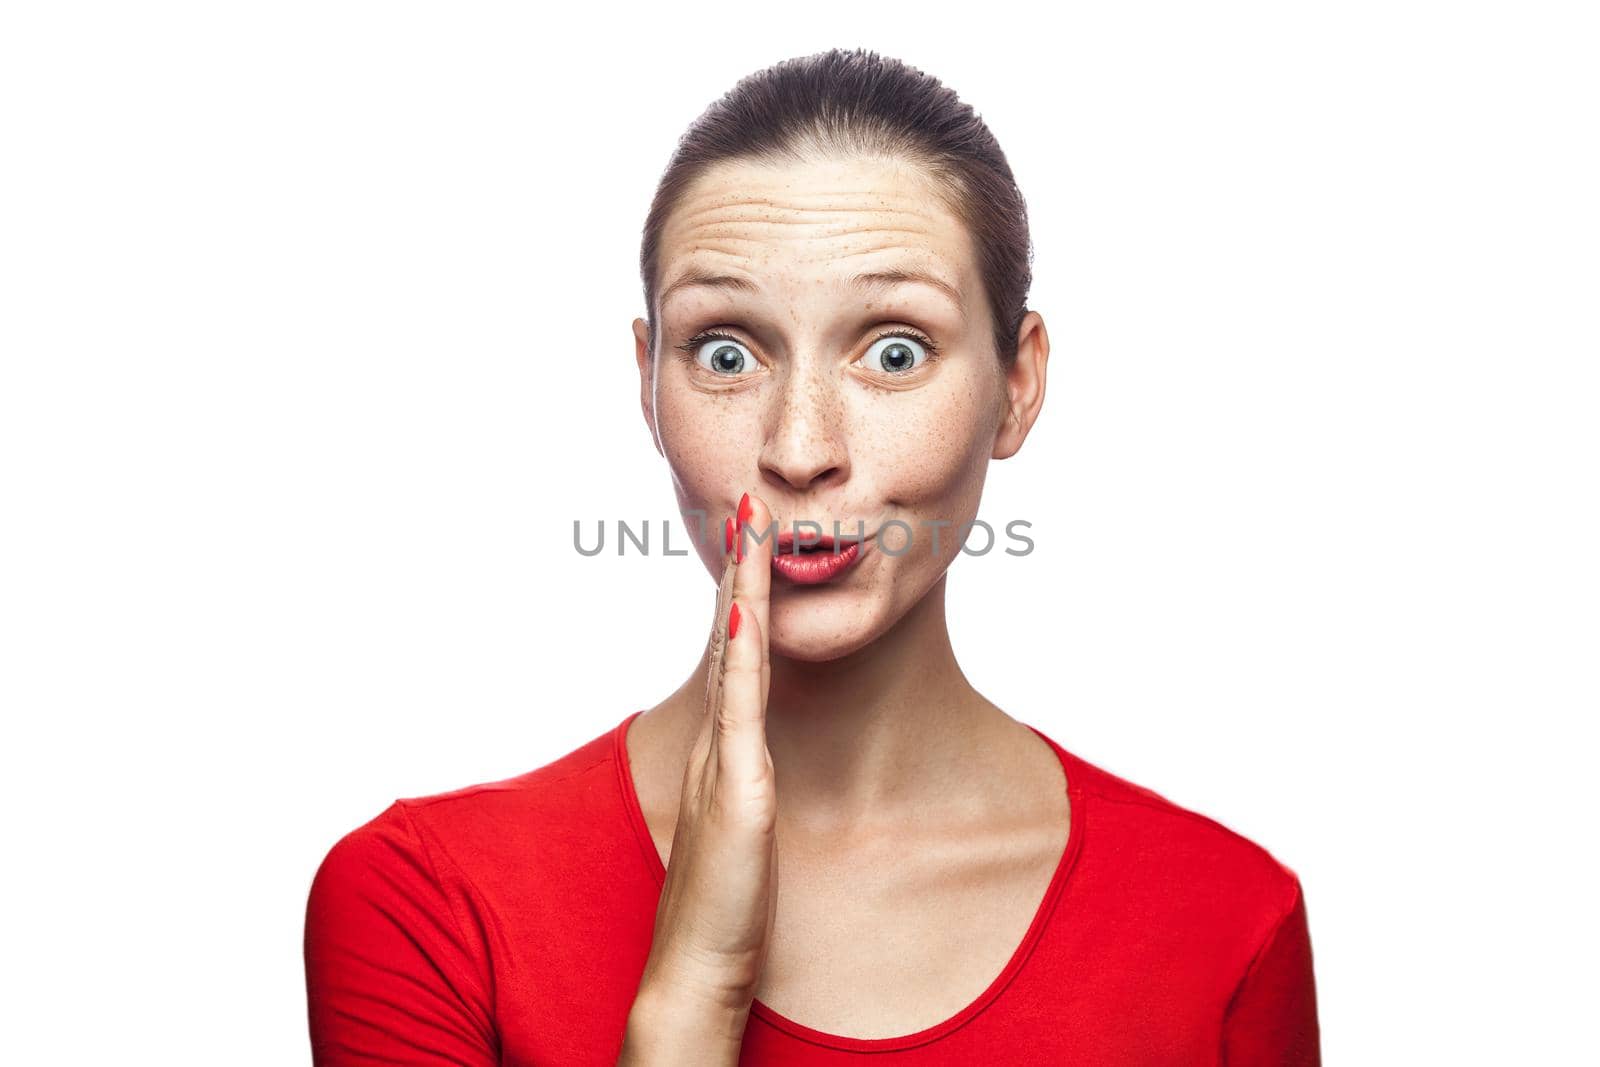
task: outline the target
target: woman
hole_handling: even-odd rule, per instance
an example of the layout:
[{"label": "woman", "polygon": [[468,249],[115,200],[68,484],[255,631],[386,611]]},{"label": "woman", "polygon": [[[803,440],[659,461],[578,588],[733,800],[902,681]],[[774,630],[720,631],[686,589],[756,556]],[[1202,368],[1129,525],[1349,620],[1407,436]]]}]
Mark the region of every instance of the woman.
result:
[{"label": "woman", "polygon": [[682,510],[724,517],[699,551],[720,586],[707,650],[679,690],[560,759],[512,779],[395,803],[332,847],[310,890],[305,947],[312,1042],[318,1064],[831,1064],[866,1060],[897,1064],[1274,1065],[1319,1063],[1318,1032],[1306,910],[1296,875],[1243,836],[1084,761],[987,701],[962,675],[947,636],[943,577],[976,513],[989,460],[1017,452],[1042,408],[1049,343],[1041,315],[1026,308],[1030,254],[1025,208],[1002,152],[977,114],[932,78],[872,53],[836,51],[780,64],[744,80],[697,121],[678,146],[647,218],[641,258],[648,318],[634,322],[644,420],[671,470]]}]

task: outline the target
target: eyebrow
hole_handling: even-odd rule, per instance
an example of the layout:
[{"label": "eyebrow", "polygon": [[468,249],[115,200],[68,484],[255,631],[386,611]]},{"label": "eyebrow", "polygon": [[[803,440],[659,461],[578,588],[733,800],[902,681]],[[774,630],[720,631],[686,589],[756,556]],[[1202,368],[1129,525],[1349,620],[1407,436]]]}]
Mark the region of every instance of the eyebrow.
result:
[{"label": "eyebrow", "polygon": [[932,287],[948,298],[964,318],[965,309],[959,290],[938,275],[918,270],[890,269],[880,271],[857,274],[850,279],[850,286],[869,291],[877,291],[904,283],[917,283]]},{"label": "eyebrow", "polygon": [[[965,318],[965,311],[960,292],[951,284],[934,274],[918,270],[891,269],[855,274],[847,283],[854,288],[867,291],[877,291],[904,283],[918,283],[932,287],[946,297]],[[702,287],[754,294],[760,290],[755,283],[744,277],[722,274],[692,268],[666,288],[658,299],[663,307],[668,297],[679,290],[694,287]]]}]

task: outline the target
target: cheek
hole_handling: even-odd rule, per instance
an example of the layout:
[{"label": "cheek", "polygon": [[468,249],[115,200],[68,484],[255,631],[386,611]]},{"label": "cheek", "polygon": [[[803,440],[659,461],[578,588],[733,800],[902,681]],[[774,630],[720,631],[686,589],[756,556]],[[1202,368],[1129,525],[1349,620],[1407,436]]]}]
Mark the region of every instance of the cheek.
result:
[{"label": "cheek", "polygon": [[699,498],[723,491],[751,464],[741,453],[754,446],[754,411],[725,399],[667,387],[664,383],[656,399],[656,417],[666,459],[678,484],[692,497]]},{"label": "cheek", "polygon": [[993,445],[993,430],[979,383],[946,379],[938,384],[937,396],[932,388],[899,394],[883,394],[862,398],[854,425],[860,429],[851,445],[858,462],[875,471],[874,480],[890,500],[910,506],[956,505],[979,493]]}]

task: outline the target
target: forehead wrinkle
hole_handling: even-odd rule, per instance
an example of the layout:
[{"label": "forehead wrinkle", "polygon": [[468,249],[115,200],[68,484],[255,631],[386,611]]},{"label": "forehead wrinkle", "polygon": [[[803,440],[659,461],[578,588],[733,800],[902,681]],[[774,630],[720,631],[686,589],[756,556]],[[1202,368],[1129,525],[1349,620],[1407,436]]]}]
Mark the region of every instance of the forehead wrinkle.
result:
[{"label": "forehead wrinkle", "polygon": [[[880,293],[904,285],[916,285],[930,289],[949,302],[964,322],[967,318],[966,301],[958,285],[946,279],[941,271],[909,261],[902,265],[887,265],[877,270],[865,270],[842,279],[843,286],[865,293]],[[703,288],[756,295],[767,288],[758,280],[745,275],[744,268],[756,258],[748,254],[701,245],[695,251],[701,256],[720,256],[737,262],[732,270],[725,271],[700,263],[689,263],[674,281],[664,288],[658,299],[664,309],[670,296],[690,288]],[[931,249],[909,249],[901,245],[878,245],[850,252],[832,254],[820,262],[834,263],[864,255],[902,251],[931,253],[934,260],[941,258]],[[757,243],[724,238],[731,245]]]},{"label": "forehead wrinkle", "polygon": [[[816,206],[788,202],[772,196],[710,193],[688,198],[676,213],[678,225],[691,230],[699,226],[747,222],[780,225],[824,225],[822,221],[809,218],[782,218],[783,214],[807,216],[843,216],[869,214],[896,216],[911,216],[925,220],[932,229],[942,223],[937,211],[928,211],[919,199],[897,192],[887,192],[881,189],[858,194],[826,192],[809,195],[825,204]],[[839,204],[838,198],[858,195],[862,202],[855,204]],[[795,200],[807,194],[785,194]]]},{"label": "forehead wrinkle", "polygon": [[[781,235],[785,247],[794,247],[799,243],[822,244],[841,238],[863,238],[870,246],[842,251],[828,249],[820,258],[825,262],[864,255],[903,250],[918,256],[931,255],[941,260],[945,259],[946,245],[939,230],[889,226],[858,226],[815,235]],[[768,236],[746,233],[709,232],[699,235],[683,234],[683,243],[691,245],[690,252],[694,254],[720,255],[752,262],[760,258],[758,253],[777,238],[777,234]],[[873,240],[894,235],[902,235],[923,239],[915,243],[885,244]]]},{"label": "forehead wrinkle", "polygon": [[697,227],[746,224],[791,225],[826,225],[829,218],[837,220],[863,215],[904,216],[925,220],[933,227],[938,221],[934,213],[916,208],[898,208],[878,204],[855,207],[801,208],[768,204],[761,210],[742,212],[736,208],[752,205],[717,204],[697,210],[685,210],[674,227],[692,231]]},{"label": "forehead wrinkle", "polygon": [[[784,190],[780,193],[752,193],[739,190],[714,190],[710,186],[685,193],[684,202],[701,201],[713,201],[731,205],[751,204],[780,207],[789,201],[798,201],[808,199],[843,199],[852,197],[880,204],[886,196],[898,195],[900,190],[887,190],[882,187],[859,190],[837,190],[829,189],[812,192]],[[750,182],[740,182],[746,186]]]},{"label": "forehead wrinkle", "polygon": [[[731,246],[771,244],[781,242],[790,247],[797,243],[821,244],[862,239],[868,241],[897,236],[913,238],[918,249],[941,247],[942,229],[935,225],[907,225],[905,220],[866,222],[857,219],[843,220],[791,220],[745,219],[736,221],[721,220],[701,223],[673,234],[664,244],[681,246],[701,247],[717,244]],[[840,254],[830,251],[825,254],[830,258]]]}]

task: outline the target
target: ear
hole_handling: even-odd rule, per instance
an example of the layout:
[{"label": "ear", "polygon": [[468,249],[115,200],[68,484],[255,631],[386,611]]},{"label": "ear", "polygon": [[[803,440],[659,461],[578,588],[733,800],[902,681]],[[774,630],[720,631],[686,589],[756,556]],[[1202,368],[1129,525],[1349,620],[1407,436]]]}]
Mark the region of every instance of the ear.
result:
[{"label": "ear", "polygon": [[656,424],[654,409],[654,365],[653,354],[650,349],[649,328],[645,318],[635,318],[632,325],[636,346],[636,357],[640,378],[640,399],[642,412],[658,454],[664,455]]},{"label": "ear", "polygon": [[1017,357],[1005,374],[1005,397],[1000,426],[997,430],[992,458],[1005,460],[1018,451],[1040,413],[1045,393],[1049,341],[1042,316],[1036,311],[1028,311],[1019,328]]}]

